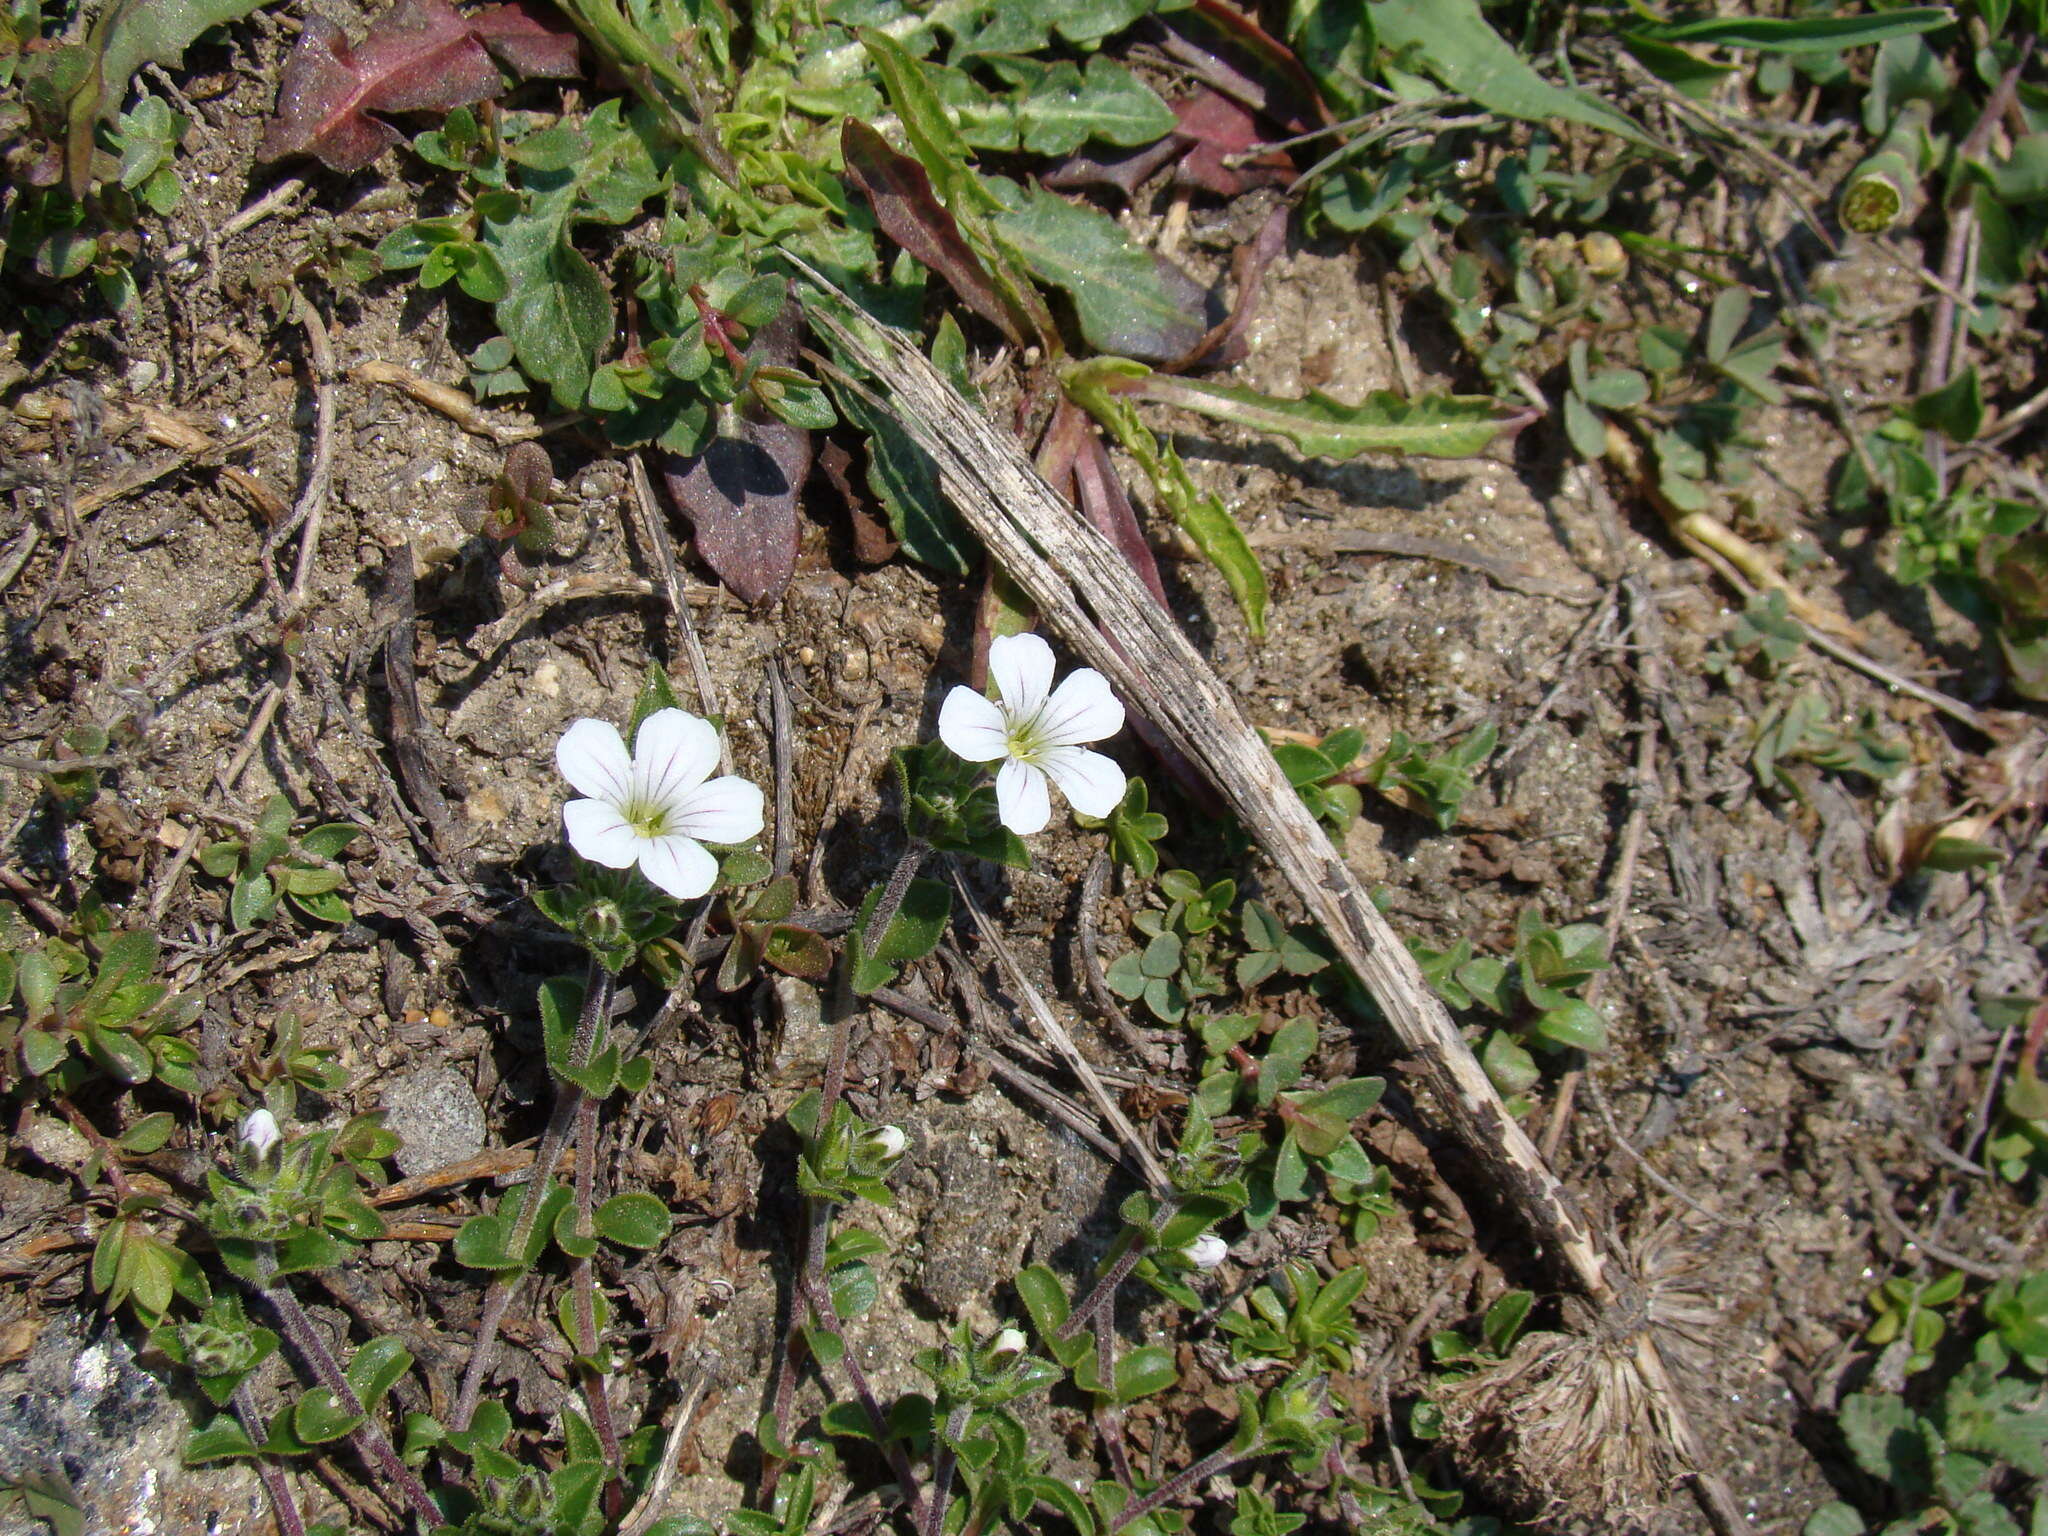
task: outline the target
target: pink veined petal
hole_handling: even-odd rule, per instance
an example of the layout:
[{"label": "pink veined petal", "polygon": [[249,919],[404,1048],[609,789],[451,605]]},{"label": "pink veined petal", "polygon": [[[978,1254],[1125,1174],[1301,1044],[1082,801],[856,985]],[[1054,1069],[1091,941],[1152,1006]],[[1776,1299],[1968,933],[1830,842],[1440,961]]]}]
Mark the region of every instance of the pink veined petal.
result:
[{"label": "pink veined petal", "polygon": [[1028,836],[1043,830],[1050,819],[1050,801],[1046,775],[1038,767],[1008,759],[999,770],[996,782],[1000,820],[1005,827],[1020,836]]},{"label": "pink veined petal", "polygon": [[635,736],[633,762],[635,785],[648,802],[670,809],[716,770],[720,756],[717,730],[709,722],[679,709],[665,709],[649,715]]},{"label": "pink veined petal", "polygon": [[618,730],[608,722],[587,718],[575,721],[560,738],[555,751],[558,770],[581,795],[616,804],[623,804],[631,793],[631,757]]},{"label": "pink veined petal", "polygon": [[1040,718],[1041,738],[1047,745],[1057,747],[1078,745],[1102,740],[1117,733],[1124,726],[1125,710],[1112,692],[1106,677],[1092,669],[1082,668],[1070,674],[1051,695]]},{"label": "pink veined petal", "polygon": [[726,845],[743,843],[760,833],[764,824],[764,796],[760,787],[739,776],[724,776],[701,785],[680,798],[673,811],[669,829],[673,834],[706,842]]},{"label": "pink veined petal", "polygon": [[700,896],[710,890],[718,874],[718,861],[696,841],[682,836],[667,836],[645,841],[639,863],[642,871],[651,882],[671,896],[686,900]]},{"label": "pink veined petal", "polygon": [[988,762],[1004,756],[1007,751],[1007,720],[1003,710],[970,688],[956,685],[943,702],[938,723],[939,740],[955,755],[968,762]]},{"label": "pink veined petal", "polygon": [[988,671],[996,683],[1004,712],[1011,721],[1021,722],[1030,720],[1038,713],[1051,690],[1055,666],[1053,652],[1047,641],[1033,632],[995,638],[988,649]]},{"label": "pink veined petal", "polygon": [[1115,810],[1126,789],[1126,777],[1114,761],[1105,755],[1068,745],[1044,752],[1040,760],[1043,769],[1077,812],[1094,817],[1105,817]]},{"label": "pink veined petal", "polygon": [[577,854],[590,861],[614,869],[630,868],[639,858],[646,841],[629,826],[617,808],[609,803],[593,799],[569,801],[563,808],[564,828],[571,846]]}]

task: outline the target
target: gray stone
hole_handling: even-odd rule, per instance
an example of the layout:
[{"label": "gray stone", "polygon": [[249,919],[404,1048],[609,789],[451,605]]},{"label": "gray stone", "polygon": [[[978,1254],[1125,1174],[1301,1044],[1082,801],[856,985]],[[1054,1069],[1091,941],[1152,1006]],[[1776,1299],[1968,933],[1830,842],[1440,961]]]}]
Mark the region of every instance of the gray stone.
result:
[{"label": "gray stone", "polygon": [[[275,1529],[266,1498],[252,1471],[234,1463],[185,1468],[181,1459],[183,1443],[198,1414],[212,1415],[194,1392],[190,1408],[138,1364],[135,1353],[117,1325],[73,1310],[43,1315],[30,1351],[0,1371],[0,1481],[32,1480],[67,1490],[82,1514],[87,1533],[205,1533],[209,1536],[250,1536]],[[47,1536],[48,1526],[15,1510],[0,1509],[0,1536]]]},{"label": "gray stone", "polygon": [[475,1156],[484,1147],[486,1130],[483,1111],[466,1077],[448,1068],[430,1068],[406,1075],[391,1084],[384,1092],[385,1126],[402,1140],[396,1159],[401,1172],[409,1177]]}]

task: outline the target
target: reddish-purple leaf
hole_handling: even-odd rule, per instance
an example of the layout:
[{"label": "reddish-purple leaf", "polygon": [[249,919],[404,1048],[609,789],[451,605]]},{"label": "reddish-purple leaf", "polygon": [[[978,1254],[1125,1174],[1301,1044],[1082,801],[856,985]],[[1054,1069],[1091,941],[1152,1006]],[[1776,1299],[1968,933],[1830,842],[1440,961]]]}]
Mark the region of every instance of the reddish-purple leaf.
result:
[{"label": "reddish-purple leaf", "polygon": [[[737,436],[716,436],[704,452],[692,457],[665,455],[662,468],[669,495],[692,523],[698,554],[733,592],[749,603],[763,603],[780,595],[794,574],[800,531],[798,498],[812,461],[811,432],[776,419],[741,416]],[[780,314],[757,332],[745,355],[750,363],[785,366],[797,352],[801,319],[797,306],[787,303]]]},{"label": "reddish-purple leaf", "polygon": [[1134,198],[1140,186],[1154,173],[1186,149],[1185,141],[1176,134],[1169,134],[1151,145],[1113,157],[1099,158],[1084,153],[1074,155],[1040,178],[1045,186],[1063,191],[1095,186],[1108,186],[1118,189],[1127,199]]},{"label": "reddish-purple leaf", "polygon": [[1254,240],[1238,247],[1232,258],[1235,298],[1230,315],[1207,332],[1199,343],[1165,370],[1182,374],[1199,365],[1215,368],[1230,367],[1242,359],[1248,349],[1247,328],[1257,309],[1257,302],[1265,271],[1284,248],[1289,211],[1284,205],[1274,209]]},{"label": "reddish-purple leaf", "polygon": [[1173,104],[1179,124],[1175,137],[1189,142],[1190,148],[1176,169],[1175,182],[1196,186],[1225,197],[1233,197],[1255,187],[1285,183],[1293,178],[1294,166],[1285,151],[1268,150],[1237,165],[1227,163],[1233,157],[1244,156],[1267,139],[1255,115],[1240,103],[1204,85],[1191,96]]},{"label": "reddish-purple leaf", "polygon": [[1296,134],[1326,125],[1329,119],[1313,80],[1290,49],[1241,12],[1219,0],[1196,0],[1194,7],[1177,13],[1159,37],[1163,51],[1212,87]]},{"label": "reddish-purple leaf", "polygon": [[522,74],[560,76],[576,73],[576,36],[544,23],[526,3],[492,5],[465,17],[443,0],[400,0],[378,20],[362,44],[353,48],[337,25],[310,14],[283,74],[276,110],[258,153],[266,161],[308,153],[340,173],[364,169],[402,136],[372,112],[443,111],[493,97],[504,87],[498,60]]},{"label": "reddish-purple leaf", "polygon": [[670,496],[691,521],[698,553],[726,586],[748,603],[763,603],[779,595],[793,576],[799,543],[798,494],[810,464],[810,431],[774,419],[742,422],[738,437],[716,436],[703,454],[688,458],[668,454],[664,459],[664,476]]},{"label": "reddish-purple leaf", "polygon": [[1001,330],[1014,344],[1026,346],[1037,328],[1002,289],[961,234],[951,213],[939,201],[922,164],[896,151],[873,129],[849,116],[842,129],[842,151],[848,175],[868,198],[882,232],[926,267],[941,276],[970,308]]}]

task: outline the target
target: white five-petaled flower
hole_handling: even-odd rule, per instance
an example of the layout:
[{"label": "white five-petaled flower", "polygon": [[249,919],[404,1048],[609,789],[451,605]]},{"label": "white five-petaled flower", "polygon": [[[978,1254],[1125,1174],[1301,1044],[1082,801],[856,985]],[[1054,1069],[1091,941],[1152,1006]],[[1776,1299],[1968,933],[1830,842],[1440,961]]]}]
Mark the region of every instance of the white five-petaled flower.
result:
[{"label": "white five-petaled flower", "polygon": [[281,1140],[281,1131],[272,1113],[266,1108],[258,1108],[244,1118],[239,1129],[239,1141],[255,1156],[260,1159]]},{"label": "white five-petaled flower", "polygon": [[557,769],[585,798],[568,802],[563,809],[564,828],[574,851],[594,863],[618,870],[637,865],[652,883],[678,900],[704,895],[716,880],[719,864],[703,843],[739,844],[757,835],[763,827],[763,794],[755,784],[736,776],[709,778],[720,759],[717,731],[710,723],[679,709],[665,709],[649,715],[640,727],[632,753],[614,725],[595,719],[578,719],[563,735],[556,748]]},{"label": "white five-petaled flower", "polygon": [[954,687],[942,705],[938,727],[942,743],[969,763],[1002,760],[995,784],[1002,825],[1022,836],[1042,831],[1051,817],[1048,782],[1057,785],[1075,810],[1088,816],[1107,817],[1122,799],[1127,781],[1113,760],[1084,746],[1116,733],[1124,724],[1124,709],[1099,671],[1079,668],[1053,689],[1054,657],[1050,645],[1040,636],[1028,633],[994,639],[989,646],[988,663],[1001,700],[994,703],[967,687]]}]

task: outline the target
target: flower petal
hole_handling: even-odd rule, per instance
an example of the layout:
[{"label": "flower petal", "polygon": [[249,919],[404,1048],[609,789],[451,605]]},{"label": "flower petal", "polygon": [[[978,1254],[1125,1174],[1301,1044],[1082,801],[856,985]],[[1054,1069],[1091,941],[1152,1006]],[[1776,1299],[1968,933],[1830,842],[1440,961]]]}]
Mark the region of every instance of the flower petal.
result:
[{"label": "flower petal", "polygon": [[1022,837],[1042,831],[1050,820],[1050,801],[1046,776],[1038,767],[1008,759],[999,770],[996,782],[1000,820],[1006,828]]},{"label": "flower petal", "polygon": [[1093,817],[1106,817],[1114,811],[1125,793],[1127,778],[1114,761],[1102,754],[1071,746],[1052,749],[1043,754],[1041,761],[1044,771],[1059,788],[1075,811]]},{"label": "flower petal", "polygon": [[678,799],[668,827],[671,834],[710,843],[727,845],[744,843],[761,832],[764,824],[764,792],[754,783],[738,776],[724,776],[699,786]]},{"label": "flower petal", "polygon": [[1071,746],[1099,741],[1117,733],[1124,726],[1125,709],[1114,695],[1106,678],[1094,669],[1082,668],[1071,673],[1050,696],[1040,721],[1041,738],[1050,746]]},{"label": "flower petal", "polygon": [[679,709],[664,709],[649,715],[641,725],[634,742],[633,767],[635,786],[647,801],[673,814],[680,801],[714,772],[720,761],[718,730],[707,721]]},{"label": "flower petal", "polygon": [[1036,716],[1051,690],[1055,666],[1054,655],[1048,642],[1034,632],[994,638],[988,649],[988,669],[997,686],[1004,712],[1012,721],[1025,722]]},{"label": "flower petal", "polygon": [[674,898],[686,900],[701,896],[710,890],[718,875],[718,861],[695,840],[681,836],[667,836],[646,841],[640,860],[641,870],[652,883]]},{"label": "flower petal", "polygon": [[616,806],[596,799],[581,799],[568,802],[563,809],[563,822],[570,845],[581,857],[609,868],[622,869],[631,867],[640,857],[647,841],[630,827]]},{"label": "flower petal", "polygon": [[958,757],[969,762],[984,762],[1003,757],[1007,751],[1007,720],[1003,710],[970,688],[956,685],[943,702],[938,723],[940,741]]},{"label": "flower petal", "polygon": [[618,730],[608,722],[584,717],[574,722],[556,744],[557,769],[580,794],[614,804],[623,804],[630,794],[631,757]]}]

